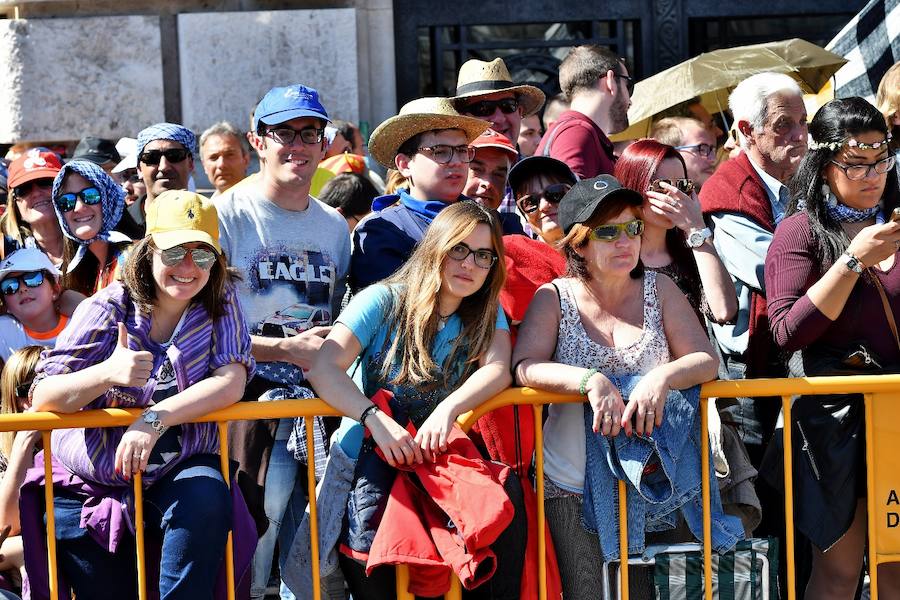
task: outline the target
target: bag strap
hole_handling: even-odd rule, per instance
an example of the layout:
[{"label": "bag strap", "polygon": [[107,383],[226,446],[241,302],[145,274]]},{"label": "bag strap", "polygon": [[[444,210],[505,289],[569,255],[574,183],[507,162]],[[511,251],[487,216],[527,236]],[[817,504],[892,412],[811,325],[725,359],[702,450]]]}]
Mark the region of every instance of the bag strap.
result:
[{"label": "bag strap", "polygon": [[900,351],[900,336],[890,304],[883,286],[875,274],[869,270],[870,277],[879,293],[887,320],[898,348]]}]

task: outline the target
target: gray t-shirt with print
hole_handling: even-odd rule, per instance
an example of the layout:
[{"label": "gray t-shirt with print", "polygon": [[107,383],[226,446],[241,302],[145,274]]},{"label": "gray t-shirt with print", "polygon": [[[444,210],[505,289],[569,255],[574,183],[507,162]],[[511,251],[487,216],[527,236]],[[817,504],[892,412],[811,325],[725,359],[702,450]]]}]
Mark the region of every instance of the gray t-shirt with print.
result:
[{"label": "gray t-shirt with print", "polygon": [[[346,221],[336,210],[310,197],[308,206],[303,212],[283,209],[265,197],[256,185],[245,185],[226,192],[214,200],[219,215],[220,242],[230,265],[238,270],[243,280],[237,284],[239,298],[250,334],[268,337],[290,337],[315,326],[331,324],[336,316],[345,291],[350,252],[350,238]],[[257,363],[257,374],[276,383],[300,383],[304,378],[301,369],[285,362]]]}]

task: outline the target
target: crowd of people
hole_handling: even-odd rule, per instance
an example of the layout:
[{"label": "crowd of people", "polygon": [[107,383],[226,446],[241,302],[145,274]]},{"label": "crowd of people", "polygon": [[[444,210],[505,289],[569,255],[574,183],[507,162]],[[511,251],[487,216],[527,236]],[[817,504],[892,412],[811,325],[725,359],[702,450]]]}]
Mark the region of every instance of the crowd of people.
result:
[{"label": "crowd of people", "polygon": [[[38,431],[0,435],[0,597],[49,598],[51,587],[85,600],[136,597],[134,477],[141,473],[150,588],[163,599],[225,598],[225,542],[232,531],[237,598],[265,598],[275,572],[282,600],[313,597],[307,495],[309,460],[318,488],[321,597],[382,600],[396,597],[395,564],[409,565],[409,591],[420,598],[442,597],[457,576],[465,598],[538,598],[534,418],[511,405],[486,414],[465,434],[456,419],[512,385],[584,397],[585,403],[549,404],[543,430],[548,598],[595,598],[604,585],[604,563],[619,560],[617,479],[628,481],[629,553],[641,553],[651,544],[697,541],[703,537],[699,437],[709,435],[715,476],[709,507],[713,550],[727,553],[743,538],[784,536],[779,405],[756,398],[718,398],[707,403],[709,431],[700,431],[699,385],[713,379],[898,372],[900,341],[894,315],[900,304],[900,165],[900,63],[887,71],[874,105],[861,98],[833,99],[809,117],[800,86],[788,75],[759,72],[731,91],[727,121],[713,117],[696,97],[657,115],[648,138],[615,144],[607,137],[625,130],[635,81],[622,59],[603,47],[578,46],[559,65],[560,96],[514,81],[502,59],[468,61],[460,68],[455,96],[413,99],[364,139],[356,125],[331,117],[315,88],[296,83],[270,89],[254,109],[249,132],[220,121],[198,136],[180,124],[156,123],[117,143],[87,135],[67,158],[47,148],[14,148],[3,172],[0,341],[2,413],[140,407],[141,415],[130,427],[57,429],[44,449]],[[838,395],[795,404],[794,471],[799,581],[808,599],[852,599],[860,586],[866,540],[865,438],[861,396]],[[346,416],[229,422],[230,474],[221,473],[217,427],[195,419],[229,404],[319,397]],[[44,456],[51,452],[58,581],[48,580]],[[900,568],[878,567],[882,597],[900,597]],[[648,569],[632,569],[632,598],[656,597]],[[196,159],[213,189],[204,196],[193,181]],[[260,169],[248,175],[254,152]]]}]

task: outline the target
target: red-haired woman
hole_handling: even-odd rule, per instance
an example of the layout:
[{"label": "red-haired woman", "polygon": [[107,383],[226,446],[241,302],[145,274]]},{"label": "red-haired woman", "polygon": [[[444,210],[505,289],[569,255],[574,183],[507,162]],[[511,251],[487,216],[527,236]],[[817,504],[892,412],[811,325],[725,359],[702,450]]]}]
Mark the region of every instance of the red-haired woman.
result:
[{"label": "red-haired woman", "polygon": [[640,258],[646,268],[664,273],[672,279],[685,294],[699,316],[720,323],[725,323],[733,319],[737,311],[737,300],[734,285],[712,243],[712,233],[703,220],[699,201],[694,191],[693,182],[688,178],[684,160],[674,148],[651,139],[641,139],[632,144],[625,150],[616,164],[615,176],[623,186],[641,193],[644,198],[642,211],[645,227],[642,239]]}]

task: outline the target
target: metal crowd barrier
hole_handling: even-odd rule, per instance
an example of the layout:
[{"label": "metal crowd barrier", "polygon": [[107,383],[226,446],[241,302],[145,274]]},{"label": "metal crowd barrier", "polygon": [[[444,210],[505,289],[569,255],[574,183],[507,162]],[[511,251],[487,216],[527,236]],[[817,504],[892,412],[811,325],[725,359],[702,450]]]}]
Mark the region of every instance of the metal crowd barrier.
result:
[{"label": "metal crowd barrier", "polygon": [[[706,407],[708,398],[757,397],[781,397],[785,424],[790,422],[792,396],[855,393],[864,395],[866,414],[870,598],[878,600],[877,565],[900,560],[900,460],[900,375],[867,376],[715,381],[703,385],[701,391],[701,432],[708,428]],[[537,526],[540,599],[546,600],[546,557],[542,409],[545,404],[583,402],[583,397],[550,393],[526,388],[511,388],[459,418],[460,425],[467,431],[483,415],[498,408],[511,405],[532,406],[536,449]],[[52,482],[50,455],[50,432],[55,429],[94,427],[128,426],[140,415],[140,409],[115,409],[111,408],[70,414],[42,413],[0,415],[0,431],[42,430],[46,481]],[[338,412],[321,400],[287,400],[262,403],[239,403],[199,418],[196,422],[217,422],[220,439],[221,467],[227,485],[229,481],[227,439],[227,422],[263,418],[339,416]],[[787,575],[786,598],[795,600],[792,468],[792,430],[787,426],[783,429],[785,453],[784,460]],[[321,600],[319,571],[318,524],[316,505],[312,420],[307,420],[308,494],[310,505],[311,559],[314,599]],[[140,600],[147,599],[141,475],[134,476],[136,536],[136,558]],[[59,599],[56,576],[57,565],[53,508],[53,483],[45,488],[50,593],[53,600]],[[704,582],[712,582],[712,563],[709,477],[702,477]],[[628,556],[626,495],[624,482],[619,481],[620,556]],[[232,540],[229,534],[226,550],[226,568],[229,600],[234,598],[234,573]],[[397,599],[414,600],[407,590],[409,576],[407,568],[401,564],[397,569]],[[624,561],[618,577],[620,598],[628,600],[628,561]],[[709,439],[704,434],[701,438],[702,470],[709,473]],[[452,577],[452,588],[444,597],[448,600],[460,600],[461,588],[457,579]],[[713,600],[713,585],[705,584],[704,600]]]}]

